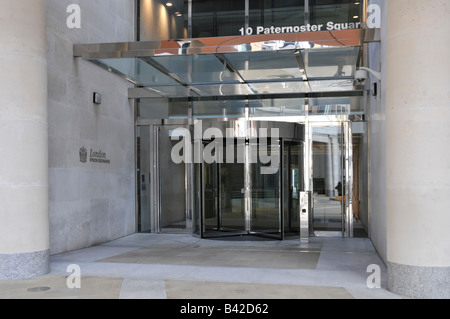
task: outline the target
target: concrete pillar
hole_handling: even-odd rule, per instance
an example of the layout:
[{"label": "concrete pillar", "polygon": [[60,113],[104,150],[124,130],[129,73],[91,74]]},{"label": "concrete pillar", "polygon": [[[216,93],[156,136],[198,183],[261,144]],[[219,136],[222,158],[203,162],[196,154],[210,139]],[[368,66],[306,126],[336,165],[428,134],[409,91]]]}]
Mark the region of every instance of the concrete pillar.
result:
[{"label": "concrete pillar", "polygon": [[416,298],[450,298],[450,162],[450,105],[450,62],[448,55],[450,48],[450,38],[448,34],[450,27],[450,4],[448,0],[387,0],[386,51],[386,80],[384,84],[386,91],[386,145],[387,243],[388,287],[392,292]]},{"label": "concrete pillar", "polygon": [[0,141],[0,280],[31,278],[45,274],[49,271],[49,232],[48,209],[48,145],[47,122],[47,84],[45,0],[15,0],[13,1],[2,1],[0,13]]}]

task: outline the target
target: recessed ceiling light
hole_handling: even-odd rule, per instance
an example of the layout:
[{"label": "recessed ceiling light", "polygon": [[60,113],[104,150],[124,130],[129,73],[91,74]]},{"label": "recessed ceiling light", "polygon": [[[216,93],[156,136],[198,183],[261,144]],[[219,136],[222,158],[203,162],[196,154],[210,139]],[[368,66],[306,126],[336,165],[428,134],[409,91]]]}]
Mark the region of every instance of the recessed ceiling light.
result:
[{"label": "recessed ceiling light", "polygon": [[356,15],[352,17],[355,19],[358,19],[360,17]]},{"label": "recessed ceiling light", "polygon": [[166,6],[171,7],[174,5],[170,2],[168,2],[167,1]]}]

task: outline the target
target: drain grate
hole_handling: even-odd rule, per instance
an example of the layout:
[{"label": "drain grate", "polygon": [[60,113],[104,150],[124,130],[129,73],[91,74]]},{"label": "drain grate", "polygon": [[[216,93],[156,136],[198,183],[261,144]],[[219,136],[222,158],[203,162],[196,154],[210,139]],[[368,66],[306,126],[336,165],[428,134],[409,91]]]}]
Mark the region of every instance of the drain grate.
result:
[{"label": "drain grate", "polygon": [[35,287],[27,289],[28,292],[42,292],[47,291],[51,289],[50,287]]}]

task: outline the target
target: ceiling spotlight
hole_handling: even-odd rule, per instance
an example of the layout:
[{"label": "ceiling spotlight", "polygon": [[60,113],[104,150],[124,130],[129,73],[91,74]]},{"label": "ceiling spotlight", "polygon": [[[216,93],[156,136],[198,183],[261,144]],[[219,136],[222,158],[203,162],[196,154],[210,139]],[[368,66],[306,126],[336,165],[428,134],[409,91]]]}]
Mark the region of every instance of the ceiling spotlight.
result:
[{"label": "ceiling spotlight", "polygon": [[173,5],[173,3],[169,2],[167,2],[166,5],[168,7],[172,7]]}]

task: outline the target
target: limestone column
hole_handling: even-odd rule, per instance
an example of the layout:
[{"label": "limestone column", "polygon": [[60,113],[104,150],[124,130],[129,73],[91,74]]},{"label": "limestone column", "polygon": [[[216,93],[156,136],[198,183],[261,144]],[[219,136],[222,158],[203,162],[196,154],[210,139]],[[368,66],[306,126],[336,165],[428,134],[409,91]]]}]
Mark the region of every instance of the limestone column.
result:
[{"label": "limestone column", "polygon": [[386,99],[386,154],[387,235],[388,288],[393,292],[403,295],[419,298],[450,298],[450,292],[450,131],[450,62],[449,58],[450,44],[449,32],[450,28],[450,4],[448,0],[387,0],[386,43],[385,81]]},{"label": "limestone column", "polygon": [[45,0],[13,0],[1,2],[0,19],[0,174],[0,280],[30,278],[42,275],[49,271],[49,231],[48,208],[48,163],[47,96],[46,33]]}]

